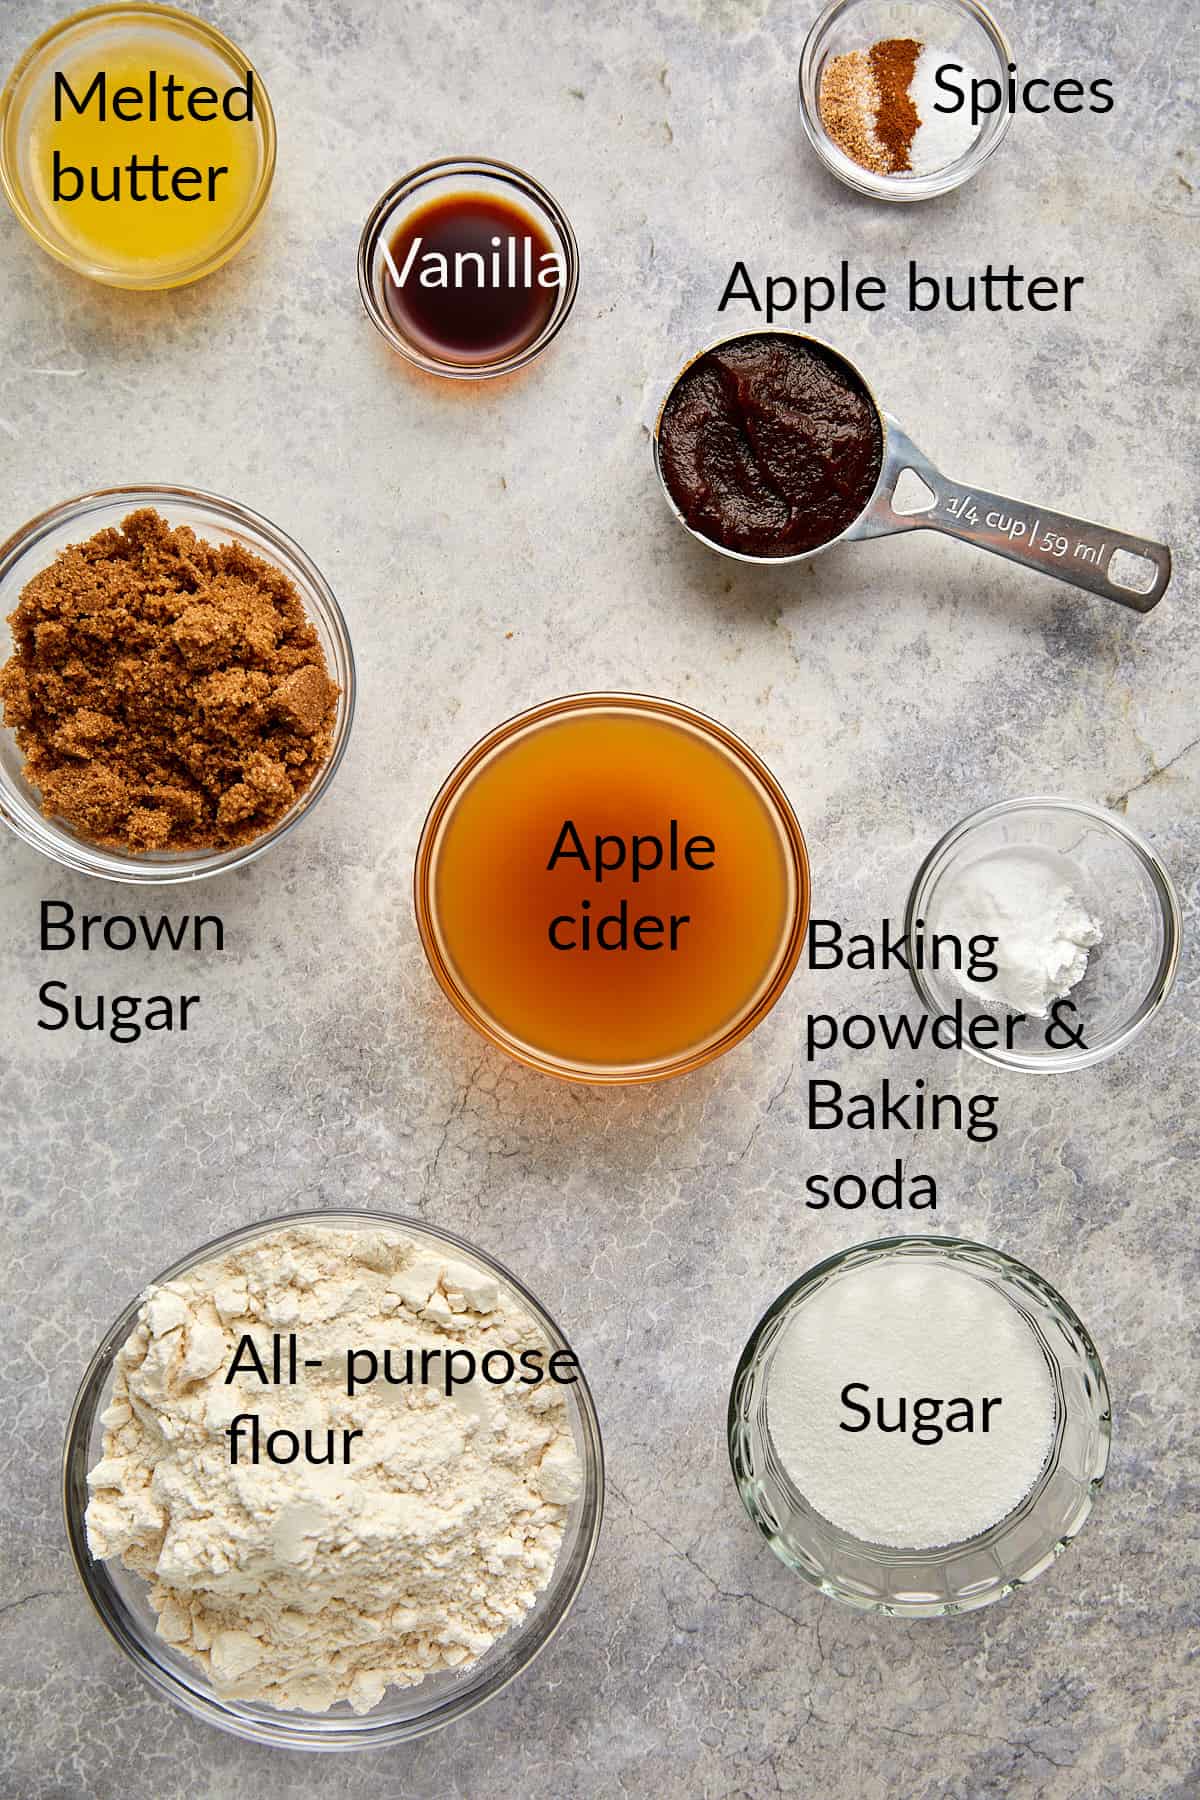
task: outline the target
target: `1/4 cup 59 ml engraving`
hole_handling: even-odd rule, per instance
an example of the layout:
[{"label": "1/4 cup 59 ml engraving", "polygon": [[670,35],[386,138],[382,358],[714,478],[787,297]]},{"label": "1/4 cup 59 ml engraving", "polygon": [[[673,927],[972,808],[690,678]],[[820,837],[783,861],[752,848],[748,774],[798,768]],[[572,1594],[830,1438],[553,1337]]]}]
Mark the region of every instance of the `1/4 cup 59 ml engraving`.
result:
[{"label": "1/4 cup 59 ml engraving", "polygon": [[[1020,502],[943,475],[879,403],[866,380],[850,360],[812,335],[772,328],[723,337],[687,361],[662,403],[653,434],[654,463],[668,504],[690,534],[709,547],[743,562],[770,564],[800,561],[841,543],[924,529],[938,531],[1142,613],[1150,611],[1162,597],[1171,579],[1172,561],[1168,547],[1118,530],[1089,523],[1033,503]],[[814,346],[840,363],[855,385],[870,393],[883,433],[883,460],[873,493],[858,516],[843,532],[813,549],[779,556],[748,555],[703,534],[687,521],[667,482],[660,439],[667,407],[684,378],[701,358],[728,346],[761,336]],[[910,511],[896,507],[897,491],[903,475],[910,471],[925,491],[924,501]]]}]

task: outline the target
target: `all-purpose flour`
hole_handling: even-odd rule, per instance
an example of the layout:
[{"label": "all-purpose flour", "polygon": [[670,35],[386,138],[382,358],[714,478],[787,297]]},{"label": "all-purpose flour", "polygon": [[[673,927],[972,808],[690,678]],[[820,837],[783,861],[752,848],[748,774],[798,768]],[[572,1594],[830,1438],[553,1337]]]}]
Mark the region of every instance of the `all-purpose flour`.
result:
[{"label": "all-purpose flour", "polygon": [[[409,1348],[523,1351],[547,1348],[537,1327],[487,1272],[394,1233],[297,1225],[278,1229],[147,1293],[134,1333],[119,1354],[101,1461],[91,1472],[87,1530],[93,1555],[119,1558],[148,1581],[160,1635],[202,1666],[221,1695],[316,1712],[343,1700],[364,1713],[392,1686],[410,1685],[437,1671],[466,1668],[527,1613],[551,1576],[582,1473],[561,1386],[473,1381],[447,1397],[439,1387],[374,1384],[347,1397],[345,1352]],[[231,1466],[228,1427],[235,1415],[253,1411],[268,1430],[361,1430],[345,1463]],[[275,1333],[296,1333],[300,1357],[325,1361],[290,1386],[224,1379],[246,1332],[263,1348]]]}]

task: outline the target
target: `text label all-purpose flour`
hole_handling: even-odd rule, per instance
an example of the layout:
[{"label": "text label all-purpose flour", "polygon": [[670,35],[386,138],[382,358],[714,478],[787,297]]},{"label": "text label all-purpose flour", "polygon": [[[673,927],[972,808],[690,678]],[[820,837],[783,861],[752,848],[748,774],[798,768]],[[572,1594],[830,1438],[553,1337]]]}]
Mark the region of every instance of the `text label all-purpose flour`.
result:
[{"label": "text label all-purpose flour", "polygon": [[[475,1380],[447,1391],[440,1371],[426,1384],[372,1380],[348,1394],[347,1357],[353,1350],[360,1373],[397,1346],[441,1353],[426,1366],[443,1371],[448,1351],[545,1356],[547,1346],[534,1322],[487,1271],[393,1232],[293,1226],[253,1239],[149,1292],[132,1335],[118,1356],[101,1462],[91,1471],[87,1529],[93,1555],[118,1558],[148,1581],[160,1635],[202,1667],[221,1696],[314,1712],[342,1701],[365,1713],[393,1686],[409,1686],[436,1672],[466,1668],[527,1614],[551,1577],[582,1472],[561,1385]],[[275,1429],[318,1451],[331,1446],[336,1460],[252,1461],[248,1432],[238,1434],[236,1465],[229,1425],[246,1412],[257,1416],[260,1443]],[[277,1333],[299,1344],[298,1379],[276,1383],[271,1366]],[[265,1385],[241,1345],[250,1336],[264,1365]]]},{"label": "text label all-purpose flour", "polygon": [[867,1542],[912,1549],[966,1542],[1005,1518],[1032,1489],[1047,1459],[1054,1437],[1056,1410],[1053,1381],[1039,1342],[1015,1306],[983,1280],[961,1269],[889,1259],[842,1272],[809,1295],[785,1327],[768,1378],[766,1421],[783,1466],[802,1496],[831,1523]]}]

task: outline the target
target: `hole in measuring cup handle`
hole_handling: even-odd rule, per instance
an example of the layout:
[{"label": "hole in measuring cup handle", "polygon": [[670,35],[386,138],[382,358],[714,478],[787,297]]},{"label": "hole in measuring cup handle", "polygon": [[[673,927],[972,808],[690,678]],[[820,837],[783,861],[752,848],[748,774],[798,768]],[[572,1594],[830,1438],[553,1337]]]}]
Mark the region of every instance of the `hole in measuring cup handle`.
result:
[{"label": "hole in measuring cup handle", "polygon": [[1157,565],[1148,557],[1119,548],[1113,552],[1106,569],[1106,577],[1114,586],[1126,589],[1137,595],[1149,594],[1155,586],[1159,573]]},{"label": "hole in measuring cup handle", "polygon": [[902,517],[914,516],[932,511],[938,503],[938,495],[920,473],[907,463],[901,470],[892,492],[890,503],[893,512]]}]

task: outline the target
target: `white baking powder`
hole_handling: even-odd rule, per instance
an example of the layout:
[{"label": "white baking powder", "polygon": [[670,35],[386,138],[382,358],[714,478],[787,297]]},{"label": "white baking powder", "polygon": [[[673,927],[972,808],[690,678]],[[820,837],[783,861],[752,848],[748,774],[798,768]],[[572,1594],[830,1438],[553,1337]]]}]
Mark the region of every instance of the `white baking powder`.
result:
[{"label": "white baking powder", "polygon": [[[981,1278],[949,1263],[920,1263],[900,1255],[841,1271],[803,1301],[781,1335],[767,1378],[766,1423],[784,1469],[806,1501],[834,1525],[867,1542],[913,1549],[954,1544],[976,1536],[1005,1517],[1035,1485],[1054,1440],[1056,1409],[1052,1376],[1038,1341],[1014,1305]],[[904,1429],[880,1429],[879,1406],[888,1428],[904,1419]],[[962,1429],[968,1401],[973,1429]]]},{"label": "white baking powder", "polygon": [[[486,1271],[397,1234],[296,1225],[248,1242],[147,1293],[134,1333],[118,1355],[101,1461],[89,1474],[88,1539],[95,1557],[116,1558],[147,1579],[161,1637],[203,1668],[221,1696],[319,1713],[340,1700],[365,1713],[392,1687],[470,1665],[529,1611],[551,1576],[582,1475],[561,1385],[470,1382],[447,1397],[439,1387],[373,1384],[346,1396],[346,1352],[399,1346],[474,1351],[547,1349],[533,1321]],[[268,1431],[361,1431],[345,1462],[231,1465],[227,1425],[250,1410]],[[300,1357],[324,1360],[290,1386],[224,1379],[247,1332],[266,1361],[273,1335],[295,1333]]]},{"label": "white baking powder", "polygon": [[936,929],[951,931],[965,943],[975,934],[996,938],[996,978],[987,982],[973,980],[965,969],[957,974],[960,984],[977,999],[1037,1018],[1046,1018],[1054,1001],[1068,995],[1086,975],[1090,950],[1102,942],[1102,927],[1077,896],[1078,873],[1066,857],[1045,847],[993,851],[950,877],[938,895]]},{"label": "white baking powder", "polygon": [[[936,76],[938,68],[960,59],[924,43],[918,57],[909,92],[921,121],[909,147],[911,174],[929,174],[948,166],[966,153],[979,134],[979,127],[972,124],[968,104],[953,113],[938,112],[937,103],[947,104],[953,98],[949,91],[937,85]],[[972,92],[973,71],[964,64],[954,74],[955,89],[967,94]]]}]

